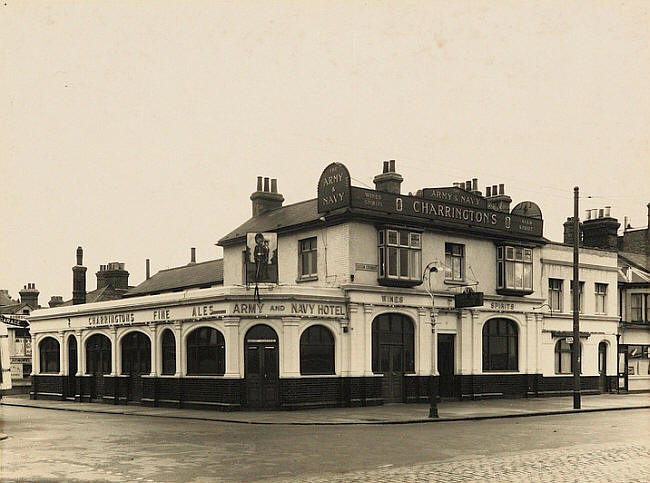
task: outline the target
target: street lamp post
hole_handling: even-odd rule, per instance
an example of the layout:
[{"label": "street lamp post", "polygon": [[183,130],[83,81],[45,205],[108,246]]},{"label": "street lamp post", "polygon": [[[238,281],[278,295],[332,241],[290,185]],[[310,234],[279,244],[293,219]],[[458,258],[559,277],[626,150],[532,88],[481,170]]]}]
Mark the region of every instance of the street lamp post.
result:
[{"label": "street lamp post", "polygon": [[573,298],[572,302],[573,308],[573,337],[572,352],[573,374],[573,409],[580,409],[581,405],[580,374],[580,354],[579,321],[579,299],[580,295],[579,276],[579,225],[578,212],[579,186],[574,187],[574,207],[573,230]]},{"label": "street lamp post", "polygon": [[[428,292],[431,298],[431,313],[430,313],[432,329],[432,334],[435,334],[435,330],[437,322],[436,317],[437,316],[434,296],[431,285],[431,274],[439,271],[435,265],[437,262],[434,261],[429,263],[425,268],[423,274],[423,279],[425,275],[428,280]],[[435,390],[434,392],[435,384],[435,377],[433,372],[430,377],[430,384],[429,393],[430,399],[429,418],[437,418],[439,417],[437,405],[437,395]],[[434,352],[432,347],[432,357]]]}]

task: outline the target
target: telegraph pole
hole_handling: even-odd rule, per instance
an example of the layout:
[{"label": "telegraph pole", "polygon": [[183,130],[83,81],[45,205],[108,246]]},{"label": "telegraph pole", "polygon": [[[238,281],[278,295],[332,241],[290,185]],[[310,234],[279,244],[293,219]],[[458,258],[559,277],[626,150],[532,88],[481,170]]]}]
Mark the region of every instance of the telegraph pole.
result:
[{"label": "telegraph pole", "polygon": [[577,185],[574,189],[573,247],[573,298],[572,302],[573,308],[573,335],[572,354],[573,376],[573,409],[580,409],[581,405],[580,378],[580,354],[579,319],[579,299],[580,295],[579,274],[579,220],[578,216],[579,204],[579,188]]}]

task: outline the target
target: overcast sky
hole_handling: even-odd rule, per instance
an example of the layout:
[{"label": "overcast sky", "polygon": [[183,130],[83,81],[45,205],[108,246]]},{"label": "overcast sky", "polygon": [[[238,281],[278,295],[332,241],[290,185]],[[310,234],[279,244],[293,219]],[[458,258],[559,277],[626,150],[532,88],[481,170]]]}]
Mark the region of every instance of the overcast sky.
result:
[{"label": "overcast sky", "polygon": [[222,255],[215,241],[251,216],[250,195],[258,175],[275,177],[286,204],[315,197],[319,174],[332,160],[346,163],[357,186],[371,186],[383,160],[396,159],[405,192],[479,177],[479,188],[503,182],[514,203],[528,199],[540,204],[545,220],[544,236],[561,241],[563,221],[573,212],[573,185],[595,198],[581,200],[581,210],[611,205],[615,217],[631,216],[633,226],[646,226],[646,205],[650,200],[650,11],[648,1],[298,2],[21,2],[6,0],[0,8],[1,96],[0,125],[0,197],[2,217],[0,244],[0,283],[15,299],[24,283],[35,282],[44,306],[53,294],[70,298],[76,246],[84,246],[89,290],[96,288],[95,271],[109,261],[125,261],[132,286],[144,280],[145,258],[151,258],[152,272],[187,263],[193,245],[201,262]]}]

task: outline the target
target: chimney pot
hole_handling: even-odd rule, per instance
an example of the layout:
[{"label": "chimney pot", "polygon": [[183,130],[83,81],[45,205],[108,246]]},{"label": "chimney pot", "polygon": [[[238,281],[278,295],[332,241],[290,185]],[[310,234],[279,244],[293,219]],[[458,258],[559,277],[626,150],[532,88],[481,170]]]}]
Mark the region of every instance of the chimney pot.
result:
[{"label": "chimney pot", "polygon": [[472,181],[472,189],[473,191],[477,191],[478,189],[478,178],[473,178]]},{"label": "chimney pot", "polygon": [[150,277],[150,259],[147,258],[146,261],[145,265],[145,269],[146,273],[145,272],[146,278],[147,281]]},{"label": "chimney pot", "polygon": [[487,186],[486,189],[486,197],[490,197],[491,195],[491,186]]},{"label": "chimney pot", "polygon": [[191,258],[190,263],[194,264],[195,262],[196,264],[196,249],[197,248],[193,247],[191,249]]},{"label": "chimney pot", "polygon": [[271,179],[271,192],[273,193],[277,193],[277,179]]},{"label": "chimney pot", "polygon": [[604,210],[605,210],[604,216],[606,217],[610,217],[611,213],[611,206],[605,206]]},{"label": "chimney pot", "polygon": [[263,191],[265,192],[269,192],[269,179],[268,177],[264,177],[264,187]]},{"label": "chimney pot", "polygon": [[505,194],[505,191],[504,184],[499,184],[499,194]]},{"label": "chimney pot", "polygon": [[388,173],[389,171],[389,161],[384,161],[383,164],[383,173]]},{"label": "chimney pot", "polygon": [[598,210],[598,216],[599,218],[603,218],[604,214],[604,208],[603,210],[602,208]]},{"label": "chimney pot", "polygon": [[256,191],[262,191],[263,187],[262,186],[262,179],[264,179],[260,176],[258,176],[257,179],[257,187]]},{"label": "chimney pot", "polygon": [[389,172],[395,172],[396,170],[395,164],[395,160],[390,160],[389,163]]},{"label": "chimney pot", "polygon": [[82,247],[79,246],[77,249],[76,253],[77,265],[82,266],[83,264],[83,251]]}]

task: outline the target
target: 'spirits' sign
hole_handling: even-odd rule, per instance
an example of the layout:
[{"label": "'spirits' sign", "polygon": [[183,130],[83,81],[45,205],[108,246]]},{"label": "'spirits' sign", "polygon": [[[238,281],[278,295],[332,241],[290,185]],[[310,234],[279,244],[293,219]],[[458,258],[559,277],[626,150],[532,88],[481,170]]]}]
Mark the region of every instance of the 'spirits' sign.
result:
[{"label": "'spirits' sign", "polygon": [[321,176],[318,183],[318,213],[325,213],[340,208],[349,206],[350,202],[350,194],[351,182],[348,169],[341,163],[333,163],[326,167]]}]

